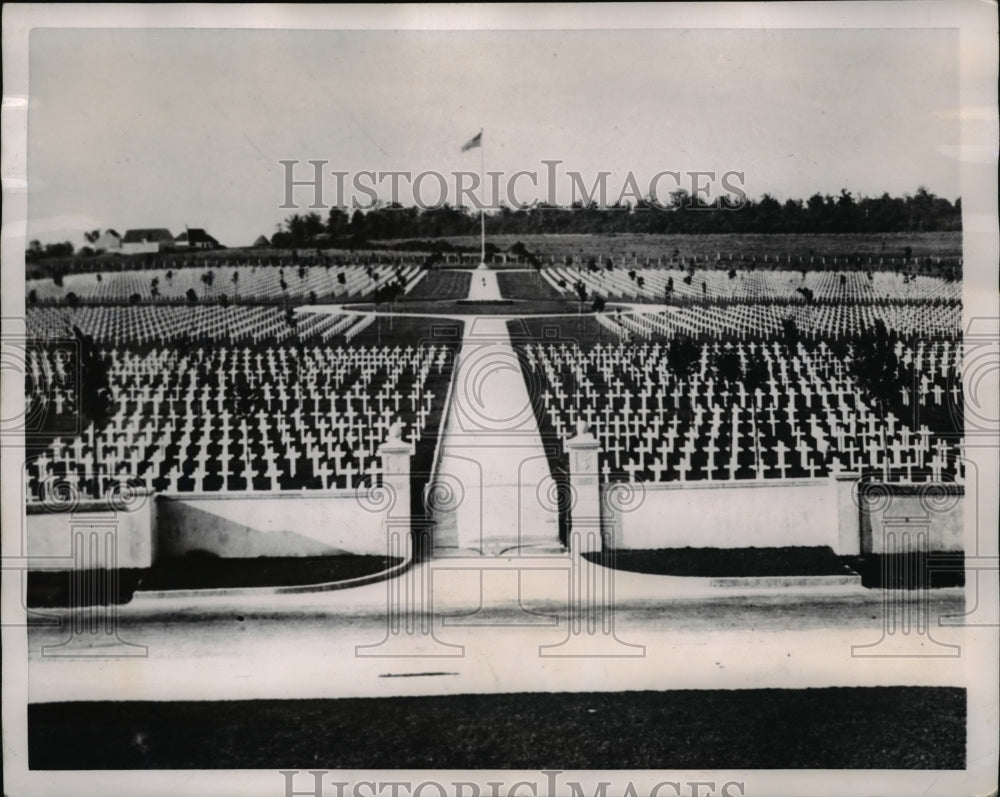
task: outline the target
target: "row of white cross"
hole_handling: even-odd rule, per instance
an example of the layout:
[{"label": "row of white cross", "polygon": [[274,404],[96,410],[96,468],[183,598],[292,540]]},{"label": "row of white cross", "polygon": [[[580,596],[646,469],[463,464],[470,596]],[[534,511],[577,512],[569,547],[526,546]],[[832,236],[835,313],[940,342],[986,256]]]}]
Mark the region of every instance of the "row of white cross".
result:
[{"label": "row of white cross", "polygon": [[920,335],[930,339],[956,337],[960,328],[961,307],[957,305],[897,305],[777,306],[769,304],[687,306],[656,313],[614,313],[598,314],[598,321],[615,334],[644,338],[669,337],[679,334],[695,336],[709,335],[721,340],[740,339],[781,334],[785,319],[791,319],[801,333],[816,339],[833,339],[857,334],[871,329],[876,319],[882,319],[889,327],[906,336]]},{"label": "row of white cross", "polygon": [[542,274],[555,288],[572,296],[578,281],[583,283],[589,295],[599,295],[607,298],[663,301],[667,295],[679,298],[686,297],[749,301],[800,299],[799,289],[805,288],[811,291],[815,299],[851,302],[864,302],[894,300],[921,301],[937,300],[955,302],[962,299],[962,283],[921,275],[906,278],[903,274],[884,271],[867,272],[849,271],[840,273],[825,271],[799,271],[770,269],[738,270],[732,279],[725,270],[699,270],[686,282],[688,272],[680,269],[620,268],[591,270],[577,266],[554,266],[543,269]]},{"label": "row of white cross", "polygon": [[335,313],[296,313],[293,324],[289,324],[286,311],[276,306],[235,306],[201,305],[191,306],[140,305],[133,307],[102,306],[80,307],[73,310],[54,307],[29,308],[27,315],[28,335],[35,339],[72,339],[74,325],[97,340],[129,345],[160,344],[175,340],[211,339],[226,343],[279,343],[287,341],[335,341],[341,336],[348,342],[375,321],[375,314]]},{"label": "row of white cross", "polygon": [[[630,479],[669,480],[787,477],[790,471],[813,477],[843,470],[876,469],[890,480],[962,479],[959,438],[933,434],[925,424],[914,427],[889,411],[883,420],[864,399],[841,362],[822,347],[811,353],[801,348],[793,355],[775,343],[770,345],[739,344],[734,347],[744,362],[751,353],[766,358],[769,377],[752,395],[738,382],[731,393],[711,371],[707,347],[690,378],[678,379],[668,369],[666,348],[654,343],[625,348],[598,345],[585,352],[572,345],[526,344],[525,357],[532,381],[541,380],[540,396],[548,423],[560,438],[571,434],[578,420],[587,420],[602,443],[603,474],[626,471]],[[939,360],[938,367],[922,375],[919,401],[960,401],[960,385],[947,378],[957,370],[958,347],[941,341],[909,357]]]},{"label": "row of white cross", "polygon": [[[189,290],[194,290],[198,297],[210,299],[225,295],[231,298],[264,299],[283,297],[302,299],[314,293],[318,296],[338,299],[369,294],[376,289],[400,278],[409,289],[420,273],[420,265],[413,263],[403,266],[382,264],[367,266],[306,266],[300,267],[293,265],[283,267],[242,265],[223,262],[188,268],[168,269],[150,269],[116,272],[70,274],[65,276],[61,288],[50,278],[26,280],[26,292],[34,291],[39,300],[62,299],[71,291],[84,301],[125,301],[137,293],[144,301],[154,297],[153,283],[156,279],[155,295],[162,299],[185,299]],[[211,281],[207,282],[202,278],[211,271]]]},{"label": "row of white cross", "polygon": [[[42,455],[29,463],[30,492],[38,499],[40,486],[50,478],[92,470],[95,459],[105,477],[137,477],[164,490],[224,489],[235,481],[245,482],[245,489],[278,489],[282,480],[299,478],[300,462],[311,464],[312,486],[353,488],[361,475],[378,476],[377,446],[386,439],[394,418],[403,420],[405,437],[418,443],[427,432],[434,403],[442,400],[444,379],[429,385],[430,375],[446,373],[450,360],[444,346],[405,347],[307,348],[294,352],[285,349],[163,350],[143,354],[112,349],[111,383],[119,404],[107,427],[96,434],[97,457],[92,446],[93,428],[72,439],[56,439]],[[244,395],[237,388],[237,374],[243,374]]]}]

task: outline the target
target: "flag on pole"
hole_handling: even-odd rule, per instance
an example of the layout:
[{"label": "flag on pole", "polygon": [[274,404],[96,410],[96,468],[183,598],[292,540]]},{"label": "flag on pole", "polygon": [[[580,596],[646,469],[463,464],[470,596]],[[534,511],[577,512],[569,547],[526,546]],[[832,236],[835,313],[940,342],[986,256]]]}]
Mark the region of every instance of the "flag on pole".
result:
[{"label": "flag on pole", "polygon": [[461,149],[462,153],[473,148],[480,147],[482,142],[482,130],[480,132],[466,143],[465,143]]}]

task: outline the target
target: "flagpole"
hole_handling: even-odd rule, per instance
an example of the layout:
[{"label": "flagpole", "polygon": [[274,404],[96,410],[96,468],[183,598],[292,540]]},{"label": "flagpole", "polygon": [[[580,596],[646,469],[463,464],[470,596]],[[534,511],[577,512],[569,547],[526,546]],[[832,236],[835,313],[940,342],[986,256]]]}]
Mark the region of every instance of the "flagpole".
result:
[{"label": "flagpole", "polygon": [[481,230],[481,267],[485,269],[485,203],[483,197],[485,190],[484,164],[485,158],[484,152],[485,146],[483,132],[481,127],[480,136],[481,162],[481,188],[480,192]]}]

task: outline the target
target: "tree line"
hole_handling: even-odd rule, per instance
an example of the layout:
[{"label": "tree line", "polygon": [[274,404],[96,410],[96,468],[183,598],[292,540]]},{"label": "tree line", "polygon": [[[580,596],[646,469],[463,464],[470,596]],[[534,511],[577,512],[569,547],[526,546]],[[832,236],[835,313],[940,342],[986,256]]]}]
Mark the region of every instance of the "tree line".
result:
[{"label": "tree line", "polygon": [[[625,233],[675,234],[740,233],[876,233],[961,231],[961,198],[952,201],[934,195],[921,186],[914,195],[869,197],[858,197],[843,189],[838,196],[815,194],[806,200],[791,199],[781,202],[768,194],[737,207],[712,207],[680,191],[673,193],[673,204],[666,210],[649,202],[605,208],[578,202],[566,208],[542,203],[527,209],[502,208],[486,214],[487,235],[514,234]],[[332,208],[325,219],[317,213],[292,214],[272,237],[272,245],[281,248],[323,245],[342,246],[377,240],[478,235],[480,214],[474,209],[447,205],[423,210],[394,203],[366,211]]]}]

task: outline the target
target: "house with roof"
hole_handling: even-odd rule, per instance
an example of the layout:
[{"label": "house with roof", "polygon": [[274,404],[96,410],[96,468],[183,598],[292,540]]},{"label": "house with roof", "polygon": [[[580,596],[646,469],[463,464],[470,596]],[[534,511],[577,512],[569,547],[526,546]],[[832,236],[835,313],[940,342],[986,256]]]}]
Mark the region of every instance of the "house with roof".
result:
[{"label": "house with roof", "polygon": [[173,236],[167,228],[141,228],[127,230],[122,240],[122,253],[131,254],[157,252],[173,249],[175,244]]},{"label": "house with roof", "polygon": [[121,235],[114,229],[109,228],[102,231],[98,236],[90,245],[95,252],[117,252],[122,250],[123,243]]},{"label": "house with roof", "polygon": [[221,248],[219,242],[210,235],[203,229],[198,228],[187,228],[184,232],[177,236],[175,240],[176,249],[212,249]]}]

